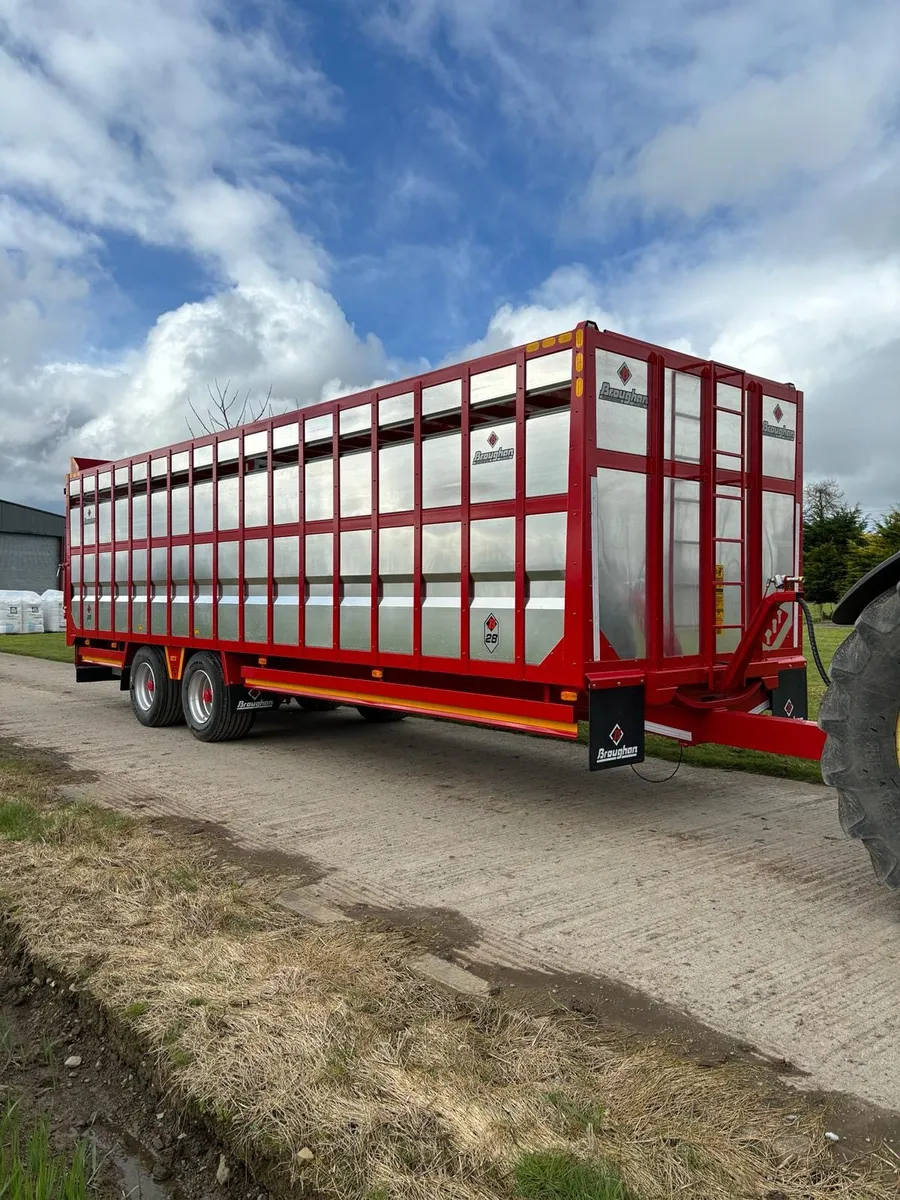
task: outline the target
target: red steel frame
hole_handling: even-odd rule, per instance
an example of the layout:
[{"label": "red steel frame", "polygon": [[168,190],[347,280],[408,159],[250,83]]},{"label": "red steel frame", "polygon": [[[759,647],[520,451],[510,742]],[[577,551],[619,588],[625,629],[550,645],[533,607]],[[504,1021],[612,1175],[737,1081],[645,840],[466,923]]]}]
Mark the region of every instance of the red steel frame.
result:
[{"label": "red steel frame", "polygon": [[[110,587],[110,631],[74,624],[70,604],[66,641],[76,647],[76,663],[126,668],[139,644],[165,646],[171,676],[179,679],[187,654],[196,649],[220,651],[228,682],[275,692],[384,706],[572,738],[586,713],[588,690],[641,682],[645,689],[647,721],[670,728],[682,741],[712,741],[818,758],[822,737],[811,723],[753,715],[783,670],[804,666],[797,620],[791,645],[776,653],[761,649],[763,621],[782,603],[794,603],[793,592],[772,593],[762,602],[762,490],[790,494],[798,505],[802,499],[802,394],[791,387],[584,324],[558,336],[257,423],[112,463],[73,459],[71,478],[94,476],[128,468],[129,514],[136,492],[131,467],[146,462],[148,538],[134,539],[131,521],[125,539],[92,546],[97,555],[108,553],[115,582],[115,550],[128,550],[128,627],[133,630],[133,551],[147,549],[146,630],[115,632],[115,587]],[[268,588],[266,642],[244,642],[244,603],[238,602],[238,641],[220,639],[217,604],[212,602],[212,638],[173,637],[168,602],[166,633],[151,633],[151,551],[165,550],[167,595],[172,598],[172,548],[211,544],[214,597],[217,589],[219,549],[228,542],[238,543],[238,580],[244,580],[244,436],[298,422],[299,521],[275,527],[272,467],[277,452],[268,438],[268,522],[251,533],[266,538],[270,582],[274,575],[274,537],[298,537],[299,557],[298,646],[273,644],[273,588]],[[594,659],[590,478],[600,466],[635,471],[647,476],[647,653],[641,661],[621,662],[600,632],[600,660]],[[472,519],[516,516],[515,662],[469,661],[469,526]],[[700,654],[675,659],[664,655],[663,562],[664,480],[671,476],[700,482]],[[573,351],[568,495],[526,497],[526,362],[565,349]],[[468,503],[470,444],[469,380],[472,374],[515,363],[516,498],[479,504]],[[525,516],[567,511],[564,638],[540,665],[525,664]],[[460,658],[424,657],[421,642],[422,567],[421,532],[427,524],[459,521],[462,530]],[[646,456],[597,449],[595,351],[599,348],[648,362],[648,443]],[[748,632],[735,655],[716,656],[715,491],[721,485],[739,485],[743,490],[744,534],[743,623]],[[379,529],[414,525],[413,646],[411,655],[378,651]],[[414,505],[412,512],[378,514],[378,402],[413,391]],[[372,529],[371,651],[340,650],[340,533]],[[664,459],[664,385],[668,368],[697,375],[701,382],[701,456],[696,465]],[[330,532],[333,539],[333,648],[304,646],[305,535]],[[422,441],[424,421],[462,430],[461,504],[445,508],[422,508]],[[193,528],[194,450],[212,446],[212,529],[210,533],[172,535],[172,456],[188,452],[189,528]],[[333,516],[325,520],[305,521],[305,463],[304,422],[332,412]],[[795,479],[762,478],[760,430],[763,394],[797,405]],[[734,470],[716,467],[715,416],[717,382],[735,382],[744,392],[745,460]],[[371,448],[372,515],[340,517],[340,450]],[[238,437],[238,529],[219,531],[217,444]],[[422,388],[458,378],[462,381],[462,409],[443,418],[422,418]],[[152,522],[151,460],[166,459],[166,532],[156,537]],[[368,403],[373,417],[368,432],[341,436],[339,413]],[[66,591],[72,595],[70,557],[84,549],[83,502],[79,499],[80,548],[73,548],[67,522]],[[194,630],[194,556],[188,551],[188,630]],[[99,621],[99,571],[95,571],[93,610]],[[111,521],[115,521],[115,485],[110,494]]]}]

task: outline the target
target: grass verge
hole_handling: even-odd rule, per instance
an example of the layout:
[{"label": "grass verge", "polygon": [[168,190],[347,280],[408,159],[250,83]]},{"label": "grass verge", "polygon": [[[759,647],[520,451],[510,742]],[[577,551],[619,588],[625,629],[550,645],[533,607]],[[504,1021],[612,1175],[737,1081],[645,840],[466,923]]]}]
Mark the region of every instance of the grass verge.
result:
[{"label": "grass verge", "polygon": [[275,908],[271,902],[285,882],[246,877],[187,844],[95,807],[58,802],[51,769],[0,748],[0,818],[0,864],[0,912],[30,956],[76,987],[76,998],[113,1015],[154,1063],[158,1082],[173,1102],[201,1115],[251,1166],[274,1196],[313,1196],[339,1200],[658,1200],[685,1195],[697,1200],[730,1200],[737,1196],[777,1196],[783,1200],[885,1200],[896,1195],[896,1177],[880,1177],[874,1165],[837,1163],[826,1145],[819,1116],[792,1096],[792,1123],[759,1071],[733,1065],[709,1069],[683,1062],[655,1044],[625,1051],[578,1017],[537,1018],[492,1001],[458,997],[417,980],[405,966],[414,944],[405,936],[362,925],[312,926]]},{"label": "grass verge", "polygon": [[70,1156],[57,1154],[51,1146],[49,1121],[44,1117],[28,1128],[24,1127],[16,1103],[6,1100],[0,1107],[0,1197],[4,1200],[86,1200],[94,1173],[91,1166],[92,1152],[86,1141],[79,1142]]},{"label": "grass verge", "polygon": [[74,648],[66,645],[64,633],[44,633],[42,634],[25,634],[0,636],[0,653],[4,653],[42,658],[54,661],[74,663]]}]

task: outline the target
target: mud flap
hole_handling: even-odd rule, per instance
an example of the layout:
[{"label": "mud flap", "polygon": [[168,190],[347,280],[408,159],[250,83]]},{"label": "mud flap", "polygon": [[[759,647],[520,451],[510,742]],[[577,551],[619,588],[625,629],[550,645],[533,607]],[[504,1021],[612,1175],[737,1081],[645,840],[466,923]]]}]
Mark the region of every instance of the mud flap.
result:
[{"label": "mud flap", "polygon": [[242,685],[233,685],[228,688],[230,708],[231,713],[251,712],[274,709],[277,704],[277,697],[270,693],[265,693],[256,688],[248,689]]},{"label": "mud flap", "polygon": [[75,673],[76,683],[80,683],[110,681],[118,678],[110,666],[89,664],[81,665],[76,663]]},{"label": "mud flap", "polygon": [[785,717],[804,720],[808,719],[808,700],[807,671],[805,667],[784,670],[780,672],[778,686],[771,694],[771,710],[773,716]]},{"label": "mud flap", "polygon": [[645,709],[643,684],[629,687],[595,689],[589,692],[589,770],[594,771],[645,761]]}]

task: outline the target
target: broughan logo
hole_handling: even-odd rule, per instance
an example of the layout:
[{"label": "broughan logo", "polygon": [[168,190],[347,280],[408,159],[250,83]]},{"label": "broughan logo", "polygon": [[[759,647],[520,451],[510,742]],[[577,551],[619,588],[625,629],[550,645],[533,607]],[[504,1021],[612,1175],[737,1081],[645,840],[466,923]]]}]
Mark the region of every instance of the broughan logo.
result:
[{"label": "broughan logo", "polygon": [[497,448],[500,438],[493,430],[486,439],[491,449],[487,451],[476,450],[472,460],[472,466],[514,459],[514,448]]},{"label": "broughan logo", "polygon": [[601,386],[599,394],[600,398],[615,403],[647,409],[648,405],[648,398],[646,394],[640,393],[635,389],[628,390],[624,388],[613,387],[606,380]]},{"label": "broughan logo", "polygon": [[601,763],[637,757],[638,753],[638,746],[624,746],[622,744],[625,734],[618,722],[609,733],[609,739],[613,746],[613,750],[599,749],[595,762]]},{"label": "broughan logo", "polygon": [[764,436],[770,437],[791,442],[795,441],[796,431],[781,424],[785,416],[780,404],[776,404],[771,413],[777,423],[773,424],[764,417],[761,431]]}]

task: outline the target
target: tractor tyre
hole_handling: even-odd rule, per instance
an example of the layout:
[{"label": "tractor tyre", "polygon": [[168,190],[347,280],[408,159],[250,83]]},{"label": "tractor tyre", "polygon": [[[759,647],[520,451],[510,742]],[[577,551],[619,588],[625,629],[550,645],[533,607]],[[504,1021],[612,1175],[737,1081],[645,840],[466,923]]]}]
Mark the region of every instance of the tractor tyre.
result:
[{"label": "tractor tyre", "polygon": [[835,653],[831,669],[831,684],[820,708],[819,724],[827,736],[822,758],[822,778],[838,791],[840,824],[847,835],[861,840],[869,853],[876,876],[887,887],[900,890],[900,595],[895,587],[870,603],[860,616],[853,631]]}]

